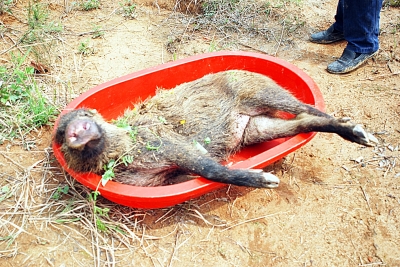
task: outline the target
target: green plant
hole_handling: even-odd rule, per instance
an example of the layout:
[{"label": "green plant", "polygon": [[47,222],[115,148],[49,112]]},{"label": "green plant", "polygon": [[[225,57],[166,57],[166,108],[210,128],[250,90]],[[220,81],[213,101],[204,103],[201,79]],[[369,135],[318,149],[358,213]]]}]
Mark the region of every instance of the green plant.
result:
[{"label": "green plant", "polygon": [[56,191],[55,191],[51,197],[53,199],[58,200],[62,198],[62,196],[68,194],[69,190],[69,186],[67,185],[66,185],[62,187],[58,187]]},{"label": "green plant", "polygon": [[104,30],[101,29],[101,26],[94,26],[92,37],[93,39],[101,37],[104,35]]},{"label": "green plant", "polygon": [[87,56],[88,55],[93,54],[93,50],[89,43],[89,39],[85,39],[87,40],[80,42],[78,48],[78,52],[82,54],[83,55]]},{"label": "green plant", "polygon": [[35,57],[35,62],[44,65],[48,65],[55,53],[51,53],[54,51],[54,47],[58,40],[53,35],[57,34],[63,31],[63,27],[61,23],[52,21],[48,22],[49,15],[49,11],[48,6],[42,3],[30,3],[27,9],[27,20],[28,28],[23,34],[20,38],[19,42],[30,45],[30,51]]},{"label": "green plant", "polygon": [[11,9],[12,3],[13,5],[13,0],[1,0],[0,3],[0,15],[4,13],[7,13],[12,14]]},{"label": "green plant", "polygon": [[1,65],[0,70],[0,75],[1,79],[0,84],[0,101],[2,105],[6,106],[10,106],[17,102],[17,101],[27,97],[28,95],[28,91],[31,90],[31,85],[26,83],[30,74],[33,74],[33,70],[34,71],[32,67],[28,67],[24,69],[20,69],[18,68],[11,72],[5,67]]},{"label": "green plant", "polygon": [[38,86],[34,78],[34,68],[30,66],[25,67],[23,65],[30,51],[29,49],[25,55],[11,53],[10,56],[13,65],[10,67],[0,66],[0,119],[3,123],[0,124],[0,141],[13,138],[19,134],[23,136],[34,128],[47,124],[54,118],[57,111],[54,105],[50,104],[42,90]]},{"label": "green plant", "polygon": [[218,47],[216,43],[214,42],[216,41],[211,41],[208,49],[209,52],[213,52],[218,51]]},{"label": "green plant", "polygon": [[48,17],[49,13],[45,6],[40,3],[36,3],[32,5],[30,4],[29,3],[28,10],[28,25],[30,29],[42,28],[46,21]]},{"label": "green plant", "polygon": [[97,191],[92,191],[88,196],[88,200],[92,203],[94,219],[97,229],[101,231],[102,232],[108,232],[109,230],[113,230],[120,233],[125,235],[126,233],[121,229],[117,226],[112,225],[105,222],[105,220],[109,219],[109,214],[108,214],[110,210],[109,208],[101,208],[96,205],[98,197],[100,194],[100,192],[96,190]]},{"label": "green plant", "polygon": [[80,6],[83,10],[88,11],[94,9],[98,9],[100,6],[100,1],[98,0],[87,0],[82,2],[81,1]]},{"label": "green plant", "polygon": [[119,3],[122,9],[122,16],[128,18],[132,18],[130,19],[136,18],[136,4],[131,0],[126,0],[122,3]]},{"label": "green plant", "polygon": [[138,127],[136,126],[132,127],[130,124],[131,120],[132,122],[134,118],[137,114],[137,112],[135,108],[133,109],[128,109],[126,110],[124,115],[113,121],[113,124],[120,128],[121,128],[129,132],[129,135],[131,139],[135,142],[136,142],[136,140],[138,132]]},{"label": "green plant", "polygon": [[104,171],[105,171],[103,175],[102,176],[101,182],[102,186],[105,186],[108,181],[113,179],[115,176],[114,170],[118,165],[123,164],[126,166],[133,162],[134,158],[133,156],[129,155],[125,155],[115,160],[110,160],[107,164],[103,166]]},{"label": "green plant", "polygon": [[204,1],[202,5],[203,13],[206,17],[212,17],[218,13],[221,7],[225,7],[226,9],[230,9],[230,10],[234,9],[235,5],[239,3],[239,0],[214,0],[210,1]]}]

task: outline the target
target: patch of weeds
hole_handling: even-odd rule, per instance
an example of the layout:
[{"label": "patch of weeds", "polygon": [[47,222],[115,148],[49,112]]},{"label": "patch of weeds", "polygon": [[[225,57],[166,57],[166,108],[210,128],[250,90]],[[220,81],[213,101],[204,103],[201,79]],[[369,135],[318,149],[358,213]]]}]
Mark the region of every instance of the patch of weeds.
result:
[{"label": "patch of weeds", "polygon": [[94,39],[99,38],[103,36],[104,36],[104,30],[102,30],[101,26],[94,26],[93,31],[92,38]]},{"label": "patch of weeds", "polygon": [[215,41],[211,41],[208,49],[209,52],[214,52],[219,50],[218,46]]},{"label": "patch of weeds", "polygon": [[[82,219],[80,217],[76,217],[74,213],[70,211],[72,211],[76,208],[78,202],[79,202],[76,198],[72,198],[67,200],[65,206],[62,210],[62,211],[57,214],[58,219],[55,219],[55,222],[60,224],[69,223],[79,221]],[[51,198],[61,202],[58,202],[64,204],[62,200],[61,201],[62,196],[67,194],[69,190],[69,188],[66,184],[66,186],[57,188],[57,191],[53,194]]]},{"label": "patch of weeds", "polygon": [[59,33],[63,31],[63,27],[61,23],[56,22],[52,21],[51,22],[47,22],[49,15],[49,11],[46,5],[40,3],[36,3],[28,6],[28,25],[29,29],[24,35],[21,39],[21,42],[29,44],[32,44],[36,42],[44,42],[44,39],[48,39],[48,34]]},{"label": "patch of weeds", "polygon": [[394,34],[400,31],[400,15],[399,17],[398,15],[397,20],[394,24],[394,29],[392,33],[393,34]]},{"label": "patch of weeds", "polygon": [[68,194],[69,190],[69,186],[68,185],[64,185],[66,186],[58,187],[57,189],[53,194],[51,197],[52,199],[59,200],[65,195]]},{"label": "patch of weeds", "polygon": [[232,10],[235,9],[235,4],[236,6],[239,2],[239,0],[214,0],[210,1],[204,1],[203,6],[202,4],[203,14],[207,17],[212,17],[219,13],[220,10],[222,6],[223,6],[228,9]]},{"label": "patch of weeds", "polygon": [[100,8],[100,1],[98,0],[88,0],[80,2],[79,6],[84,10],[87,11]]},{"label": "patch of weeds", "polygon": [[206,28],[211,29],[216,29],[220,32],[235,32],[243,34],[248,33],[264,34],[269,31],[268,26],[268,18],[271,13],[271,5],[255,1],[233,0],[214,0],[210,1],[204,1],[202,6],[203,14],[196,17],[193,22],[197,30]]},{"label": "patch of weeds", "polygon": [[287,16],[282,22],[288,33],[294,33],[298,32],[301,27],[304,27],[305,23],[306,22],[299,17],[295,15],[293,16]]},{"label": "patch of weeds", "polygon": [[53,53],[55,44],[57,43],[57,39],[53,36],[63,31],[63,27],[61,23],[55,22],[54,21],[48,22],[49,15],[49,11],[48,6],[42,3],[34,3],[28,5],[27,12],[28,30],[23,34],[19,41],[24,44],[28,44],[31,52],[36,58],[36,63],[43,65],[49,65],[48,62],[50,62],[52,57],[54,57],[55,53]]},{"label": "patch of weeds", "polygon": [[42,125],[47,125],[51,120],[55,119],[55,114],[58,112],[55,106],[49,104],[47,99],[37,86],[34,86],[34,90],[29,92],[28,102],[26,106],[25,113],[32,113],[32,118],[28,123],[34,127],[38,127]]},{"label": "patch of weeds", "polygon": [[3,106],[9,107],[13,105],[18,101],[28,97],[28,91],[32,90],[32,86],[27,83],[30,75],[32,75],[34,71],[32,67],[27,67],[24,69],[17,68],[11,71],[4,66],[0,66],[0,75],[1,79],[0,84],[0,101]]},{"label": "patch of weeds", "polygon": [[6,13],[12,14],[11,9],[12,4],[13,6],[13,0],[1,0],[0,3],[0,15]]},{"label": "patch of weeds", "polygon": [[121,229],[117,226],[112,225],[106,222],[109,218],[109,214],[108,214],[110,210],[109,208],[102,208],[96,205],[97,200],[100,193],[99,191],[93,191],[88,196],[88,201],[92,203],[93,207],[93,211],[94,219],[96,226],[96,228],[102,232],[107,232],[111,230],[115,231],[122,234],[126,235],[126,233]]},{"label": "patch of weeds", "polygon": [[122,12],[122,16],[126,18],[133,19],[135,19],[137,15],[136,12],[136,4],[131,0],[126,0],[123,2],[119,2],[120,7],[121,5]]},{"label": "patch of weeds", "polygon": [[49,13],[48,11],[43,4],[39,3],[34,3],[36,4],[29,4],[28,9],[28,25],[30,29],[42,28],[46,21],[48,17]]},{"label": "patch of weeds", "polygon": [[[288,1],[297,4],[295,5],[300,5],[302,2],[302,0],[290,0]],[[286,1],[288,0],[284,0],[282,1]]]},{"label": "patch of weeds", "polygon": [[89,40],[89,39],[84,40],[86,41],[81,41],[78,46],[78,52],[85,56],[86,56],[90,55],[94,53],[93,47],[91,47]]},{"label": "patch of weeds", "polygon": [[4,66],[0,66],[0,122],[0,141],[7,139],[12,139],[19,134],[21,137],[35,128],[48,124],[54,119],[57,112],[56,107],[49,103],[45,95],[34,80],[34,68],[30,66],[24,67],[23,65],[29,52],[24,55],[10,53],[13,66],[8,68]]},{"label": "patch of weeds", "polygon": [[55,22],[50,22],[46,24],[43,27],[44,32],[49,33],[47,34],[61,33],[64,29],[63,25],[61,23]]},{"label": "patch of weeds", "polygon": [[[305,19],[298,13],[299,7],[304,2],[300,0],[275,0],[267,1],[245,0],[204,0],[202,3],[202,13],[197,15],[191,19],[191,29],[194,31],[205,31],[209,37],[211,32],[214,40],[219,40],[217,45],[223,49],[235,49],[243,45],[257,48],[263,51],[267,48],[263,44],[266,39],[269,42],[275,42],[293,44],[290,39],[296,35],[304,35],[304,23]],[[287,25],[286,18],[294,14],[299,17],[295,20],[291,19],[294,24]],[[210,44],[209,52],[217,50],[215,44]],[[279,41],[276,36],[280,36]]]},{"label": "patch of weeds", "polygon": [[166,49],[169,53],[174,54],[176,54],[178,52],[180,44],[182,43],[180,38],[171,37],[170,36],[166,45]]}]

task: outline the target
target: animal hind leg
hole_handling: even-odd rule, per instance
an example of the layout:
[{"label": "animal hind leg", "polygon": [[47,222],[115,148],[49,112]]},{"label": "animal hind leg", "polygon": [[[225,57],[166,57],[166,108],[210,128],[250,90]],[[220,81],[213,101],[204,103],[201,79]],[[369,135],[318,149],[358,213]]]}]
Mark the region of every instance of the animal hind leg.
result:
[{"label": "animal hind leg", "polygon": [[263,115],[252,117],[246,127],[243,139],[243,145],[248,145],[278,138],[293,136],[300,133],[315,132],[322,132],[335,133],[347,140],[364,145],[370,146],[374,143],[378,143],[378,141],[374,136],[363,129],[361,125],[351,123],[345,119],[336,119],[332,117],[321,117],[312,115],[305,113],[301,113],[293,119],[289,120],[268,117]]},{"label": "animal hind leg", "polygon": [[271,81],[270,83],[256,88],[250,87],[246,89],[244,84],[238,91],[239,103],[239,108],[241,113],[252,116],[264,114],[268,114],[272,115],[278,111],[282,111],[297,115],[303,113],[307,113],[315,116],[328,118],[332,118],[331,116],[311,106],[300,101],[289,92]]},{"label": "animal hind leg", "polygon": [[[279,180],[276,176],[259,169],[229,169],[208,156],[201,153],[197,150],[188,146],[183,146],[182,143],[175,145],[165,140],[164,144],[166,148],[163,152],[163,156],[180,169],[199,175],[209,180],[217,182],[241,186],[245,186],[261,188],[276,188],[279,184]],[[175,150],[178,148],[179,151]]]}]

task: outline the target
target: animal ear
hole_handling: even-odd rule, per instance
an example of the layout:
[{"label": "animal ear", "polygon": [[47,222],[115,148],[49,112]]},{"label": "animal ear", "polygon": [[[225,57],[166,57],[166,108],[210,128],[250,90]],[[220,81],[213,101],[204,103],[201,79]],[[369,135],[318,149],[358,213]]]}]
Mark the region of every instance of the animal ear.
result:
[{"label": "animal ear", "polygon": [[76,112],[75,111],[71,111],[61,116],[58,123],[57,128],[55,133],[54,138],[55,143],[59,144],[63,144],[65,141],[65,132],[69,122],[76,116]]}]

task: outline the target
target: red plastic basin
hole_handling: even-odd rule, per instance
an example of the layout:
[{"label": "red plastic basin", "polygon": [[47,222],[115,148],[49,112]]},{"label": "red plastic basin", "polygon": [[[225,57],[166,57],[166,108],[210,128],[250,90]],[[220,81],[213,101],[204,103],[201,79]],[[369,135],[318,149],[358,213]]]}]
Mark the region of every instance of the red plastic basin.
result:
[{"label": "red plastic basin", "polygon": [[[224,51],[190,57],[143,70],[118,78],[97,86],[76,98],[61,112],[60,116],[68,111],[82,107],[94,108],[109,120],[114,119],[123,114],[124,110],[137,102],[155,94],[156,88],[161,87],[167,89],[172,88],[182,83],[197,79],[207,74],[227,70],[237,69],[250,71],[266,75],[290,91],[299,99],[304,102],[312,105],[321,110],[325,108],[323,99],[318,87],[308,75],[295,66],[282,60],[270,56],[247,52],[238,52]],[[117,183],[109,180],[105,187],[100,186],[99,190],[102,196],[116,203],[137,208],[161,208],[175,205],[225,186],[224,184],[209,181],[203,178],[199,178],[174,185],[155,187],[139,187]],[[304,145],[314,137],[315,133],[307,133],[284,139],[280,139],[251,146],[245,148],[231,158],[228,162],[233,162],[232,168],[262,168],[280,159],[286,155]],[[79,182],[93,190],[97,188],[101,177],[91,173],[77,173],[68,168],[58,145],[53,142],[53,148],[55,156],[65,170]],[[55,124],[57,126],[59,117]]]}]

